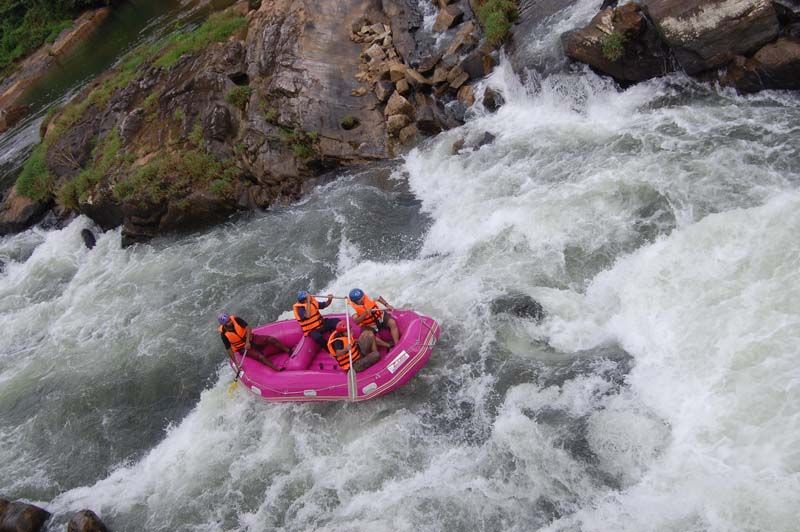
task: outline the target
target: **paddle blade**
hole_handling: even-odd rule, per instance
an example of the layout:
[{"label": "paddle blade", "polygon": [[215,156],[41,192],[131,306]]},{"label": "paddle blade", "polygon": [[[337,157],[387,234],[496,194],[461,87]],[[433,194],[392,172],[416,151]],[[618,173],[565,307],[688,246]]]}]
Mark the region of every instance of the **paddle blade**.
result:
[{"label": "paddle blade", "polygon": [[348,372],[348,391],[350,400],[355,400],[357,395],[357,387],[356,374],[355,370],[351,367]]},{"label": "paddle blade", "polygon": [[233,380],[230,384],[227,389],[227,392],[228,396],[232,396],[232,395],[236,389],[238,384],[238,380]]}]

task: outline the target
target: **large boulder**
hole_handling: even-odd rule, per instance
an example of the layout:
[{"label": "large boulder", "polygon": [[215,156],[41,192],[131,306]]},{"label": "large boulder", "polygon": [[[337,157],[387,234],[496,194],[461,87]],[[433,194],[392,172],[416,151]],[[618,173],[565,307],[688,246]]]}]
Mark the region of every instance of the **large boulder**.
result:
[{"label": "large boulder", "polygon": [[746,55],[778,37],[779,25],[776,13],[771,0],[646,0],[644,7],[647,13],[685,71],[691,75],[727,64],[735,55]]},{"label": "large boulder", "polygon": [[663,75],[671,71],[669,52],[647,21],[637,4],[630,3],[618,8],[608,8],[597,14],[586,28],[567,33],[561,38],[566,55],[571,58],[588,64],[596,70],[610,75],[622,83],[637,82]]},{"label": "large boulder", "polygon": [[724,84],[734,86],[739,92],[746,93],[756,92],[763,89],[781,89],[796,90],[800,89],[800,40],[789,38],[782,38],[763,47],[751,58],[737,57],[728,68],[726,73],[722,80]]},{"label": "large boulder", "polygon": [[491,302],[491,310],[493,314],[506,314],[539,322],[545,317],[545,312],[541,304],[526,294],[514,292],[497,297]]},{"label": "large boulder", "polygon": [[0,206],[0,235],[3,235],[20,231],[28,227],[42,219],[49,207],[49,203],[43,203],[32,200],[18,194],[15,186],[10,189]]},{"label": "large boulder", "polygon": [[4,499],[0,499],[0,532],[38,532],[43,529],[44,524],[51,514],[43,509],[33,505],[18,501],[12,502]]}]

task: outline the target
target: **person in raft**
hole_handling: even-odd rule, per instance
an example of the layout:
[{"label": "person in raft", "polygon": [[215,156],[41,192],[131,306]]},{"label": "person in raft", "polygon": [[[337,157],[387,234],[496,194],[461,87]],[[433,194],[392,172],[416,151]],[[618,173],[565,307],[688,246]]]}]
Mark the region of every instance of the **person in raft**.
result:
[{"label": "person in raft", "polygon": [[376,337],[371,331],[366,329],[362,330],[357,342],[353,338],[352,333],[348,336],[346,321],[342,320],[335,325],[335,330],[328,340],[328,351],[337,362],[342,370],[346,372],[350,369],[350,351],[352,350],[353,367],[357,373],[365,370],[379,361],[380,355],[377,350]]},{"label": "person in raft", "polygon": [[[281,371],[285,368],[278,368],[269,361],[267,356],[258,350],[269,345],[273,346],[280,352],[289,353],[290,349],[276,338],[268,335],[262,336],[254,335],[251,328],[243,319],[223,312],[218,316],[219,330],[223,344],[228,351],[230,359],[235,363],[234,353],[247,351],[249,356],[276,371]],[[257,348],[250,351],[252,345]]]},{"label": "person in raft", "polygon": [[326,347],[323,334],[333,330],[339,320],[334,318],[325,318],[321,315],[320,310],[327,308],[333,300],[333,295],[328,293],[327,301],[320,303],[315,297],[304,290],[300,290],[297,295],[297,301],[293,306],[294,315],[300,326],[304,335],[310,337],[322,348]]},{"label": "person in raft", "polygon": [[[355,311],[353,318],[361,328],[370,330],[374,333],[376,342],[379,346],[389,348],[398,343],[399,339],[399,332],[395,319],[387,312],[382,310],[378,307],[376,302],[371,299],[360,289],[356,288],[349,291],[348,301]],[[389,344],[376,335],[383,328],[388,328],[392,337],[393,344]],[[376,300],[390,310],[395,309],[381,295]]]}]

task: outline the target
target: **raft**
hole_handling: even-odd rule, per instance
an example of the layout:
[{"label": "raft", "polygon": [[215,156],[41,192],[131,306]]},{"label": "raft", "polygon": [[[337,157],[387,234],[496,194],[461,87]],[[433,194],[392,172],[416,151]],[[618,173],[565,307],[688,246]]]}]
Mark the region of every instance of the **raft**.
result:
[{"label": "raft", "polygon": [[[292,349],[291,353],[270,356],[269,361],[282,371],[276,371],[249,357],[244,358],[240,380],[251,392],[271,402],[295,401],[299,402],[320,401],[364,401],[392,392],[407,383],[428,361],[441,332],[439,325],[435,320],[411,310],[395,310],[390,312],[397,323],[400,334],[399,343],[389,349],[379,348],[380,361],[357,375],[354,397],[350,397],[347,375],[325,349],[321,348],[310,338],[303,336],[300,326],[296,320],[285,320],[254,327],[253,332],[255,336],[271,335],[277,338]],[[377,333],[380,338],[391,340],[388,328]],[[344,319],[344,314],[328,314],[325,318]],[[269,355],[276,352],[271,346],[263,349],[264,354]],[[360,328],[353,324],[352,329],[356,338],[360,333]],[[242,364],[242,353],[236,353],[236,364]]]}]

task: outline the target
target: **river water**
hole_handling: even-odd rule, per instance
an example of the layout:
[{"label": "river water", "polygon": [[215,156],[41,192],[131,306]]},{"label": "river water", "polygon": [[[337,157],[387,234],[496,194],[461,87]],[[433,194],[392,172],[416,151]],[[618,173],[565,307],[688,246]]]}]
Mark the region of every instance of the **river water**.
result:
[{"label": "river water", "polygon": [[[0,494],[41,502],[55,514],[52,531],[78,509],[93,508],[117,531],[419,530],[610,531],[795,531],[800,513],[800,166],[800,97],[773,91],[745,98],[677,75],[621,90],[582,68],[520,83],[504,63],[488,82],[503,91],[508,102],[495,115],[476,112],[464,127],[440,135],[396,162],[342,174],[298,203],[241,218],[197,234],[168,237],[121,251],[119,231],[103,233],[93,251],[83,248],[79,230],[93,225],[83,217],[61,230],[36,229],[0,240],[0,313],[5,329],[0,346]],[[240,388],[232,397],[225,394],[231,377],[215,327],[215,314],[224,308],[257,323],[288,316],[294,290],[302,288],[342,294],[354,285],[437,318],[444,332],[429,364],[401,391],[365,404],[269,405]],[[541,303],[548,315],[541,323],[492,312],[492,300],[509,293],[528,295]],[[492,144],[453,155],[451,145],[461,137],[470,145],[488,131],[497,137]]]}]

